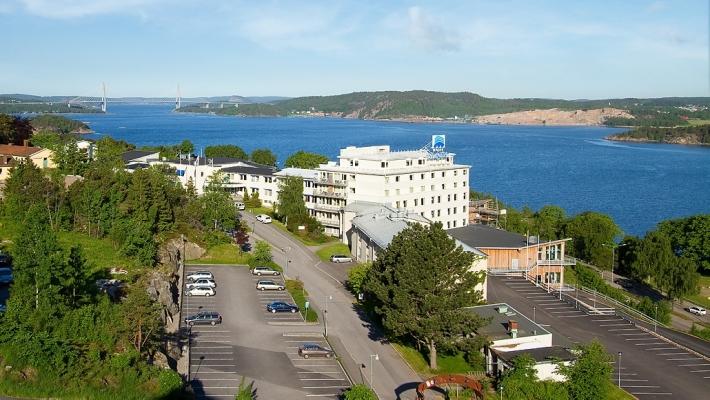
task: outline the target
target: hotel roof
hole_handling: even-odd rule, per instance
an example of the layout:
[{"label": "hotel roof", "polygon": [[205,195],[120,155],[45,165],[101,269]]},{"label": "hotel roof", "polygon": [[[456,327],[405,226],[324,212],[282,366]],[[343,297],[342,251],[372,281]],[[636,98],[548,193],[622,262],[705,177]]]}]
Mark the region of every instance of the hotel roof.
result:
[{"label": "hotel roof", "polygon": [[575,359],[574,354],[569,351],[569,349],[559,346],[553,346],[551,347],[545,347],[522,350],[508,351],[500,351],[500,349],[492,349],[500,359],[506,362],[512,361],[515,357],[526,354],[531,356],[535,361],[537,363],[548,363],[552,361],[571,361]]},{"label": "hotel roof", "polygon": [[273,174],[276,176],[295,177],[300,177],[304,179],[311,180],[315,180],[318,176],[318,170],[298,168],[288,167],[290,168],[285,168]]},{"label": "hotel roof", "polygon": [[536,242],[527,239],[526,236],[485,225],[479,224],[470,224],[463,227],[448,229],[447,233],[461,242],[471,247],[478,248],[521,248],[549,242],[546,241]]}]

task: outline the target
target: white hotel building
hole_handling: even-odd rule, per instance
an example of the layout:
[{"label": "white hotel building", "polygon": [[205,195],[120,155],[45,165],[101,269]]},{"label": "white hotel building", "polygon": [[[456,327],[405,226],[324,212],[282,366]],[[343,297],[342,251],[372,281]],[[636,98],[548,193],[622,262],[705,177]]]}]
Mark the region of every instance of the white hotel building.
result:
[{"label": "white hotel building", "polygon": [[341,149],[338,161],[320,165],[314,191],[314,202],[311,206],[313,215],[323,224],[327,233],[341,237],[348,231],[350,223],[343,212],[346,205],[357,201],[383,204],[412,213],[416,213],[434,222],[441,222],[446,229],[468,225],[468,180],[470,166],[454,164],[454,153],[435,152],[425,149],[410,151],[391,151],[388,145],[366,147],[349,147]]}]

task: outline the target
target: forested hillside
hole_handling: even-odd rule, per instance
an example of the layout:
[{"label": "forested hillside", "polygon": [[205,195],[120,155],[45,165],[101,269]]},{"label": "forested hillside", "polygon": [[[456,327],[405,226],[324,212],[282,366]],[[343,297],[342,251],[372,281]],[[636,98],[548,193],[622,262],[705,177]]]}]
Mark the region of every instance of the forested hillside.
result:
[{"label": "forested hillside", "polygon": [[617,141],[629,141],[652,142],[675,144],[700,145],[710,145],[710,124],[706,125],[669,128],[645,127],[641,127],[624,133],[608,136],[607,139]]}]

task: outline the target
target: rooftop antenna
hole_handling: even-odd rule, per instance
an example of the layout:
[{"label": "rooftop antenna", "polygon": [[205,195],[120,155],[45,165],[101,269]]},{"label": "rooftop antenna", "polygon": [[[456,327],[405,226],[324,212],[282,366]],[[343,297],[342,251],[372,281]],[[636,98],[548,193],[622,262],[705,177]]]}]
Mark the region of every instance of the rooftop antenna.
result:
[{"label": "rooftop antenna", "polygon": [[101,111],[105,113],[106,113],[107,109],[106,87],[105,82],[104,81],[103,83],[102,81],[102,89],[103,93],[102,94],[101,107]]},{"label": "rooftop antenna", "polygon": [[177,88],[177,92],[175,106],[175,110],[181,108],[181,97],[180,86],[178,83]]}]

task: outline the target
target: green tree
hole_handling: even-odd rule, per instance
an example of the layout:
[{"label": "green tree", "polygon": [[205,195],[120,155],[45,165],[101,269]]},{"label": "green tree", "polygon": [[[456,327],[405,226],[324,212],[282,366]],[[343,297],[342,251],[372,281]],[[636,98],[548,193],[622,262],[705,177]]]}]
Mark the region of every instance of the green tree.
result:
[{"label": "green tree", "polygon": [[142,285],[136,285],[129,290],[127,295],[121,304],[121,311],[124,336],[138,353],[142,353],[149,349],[154,348],[160,339],[163,327],[161,317],[161,306],[156,302],[152,300]]},{"label": "green tree", "polygon": [[194,151],[194,147],[193,143],[189,140],[185,139],[177,146],[177,149],[180,154],[192,154]]},{"label": "green tree", "polygon": [[589,400],[604,399],[608,397],[611,389],[611,375],[613,371],[611,364],[614,360],[606,351],[603,345],[595,339],[591,342],[578,348],[579,354],[575,362],[568,366],[559,366],[560,371],[567,379],[566,383],[570,400]]},{"label": "green tree", "polygon": [[626,236],[621,242],[619,247],[617,249],[618,254],[619,272],[630,277],[635,277],[633,266],[636,261],[641,241],[638,237],[632,236]]},{"label": "green tree", "polygon": [[572,238],[572,248],[575,256],[588,261],[597,266],[605,268],[609,268],[611,265],[609,261],[611,258],[611,248],[603,245],[612,243],[616,237],[621,234],[621,230],[609,216],[595,212],[588,211],[575,216],[565,224],[564,231],[566,236]]},{"label": "green tree", "polygon": [[473,253],[467,252],[445,233],[440,223],[425,227],[415,223],[396,235],[390,244],[378,257],[371,269],[363,286],[364,295],[375,305],[375,312],[381,317],[383,325],[392,338],[413,339],[417,344],[427,346],[431,369],[437,369],[437,346],[450,344],[462,336],[470,334],[483,324],[481,318],[462,308],[478,304],[481,300],[481,293],[475,286],[483,282],[484,275],[469,270],[476,257]]},{"label": "green tree", "polygon": [[372,263],[363,263],[355,266],[348,270],[348,275],[347,286],[354,294],[358,294],[362,293],[363,288],[362,287],[370,269],[372,268]]},{"label": "green tree", "polygon": [[107,169],[122,168],[124,164],[122,158],[123,153],[135,147],[123,141],[118,141],[108,136],[105,136],[96,142],[96,156],[94,164],[97,168],[103,168]]},{"label": "green tree", "polygon": [[685,257],[696,263],[699,271],[706,273],[710,273],[710,214],[703,214],[686,218],[661,222],[658,226],[657,230],[667,235],[671,242],[671,247],[676,255]]},{"label": "green tree", "polygon": [[32,136],[33,129],[28,119],[22,117],[12,116],[5,114],[0,114],[0,144],[10,144],[21,145]]},{"label": "green tree", "polygon": [[33,146],[50,149],[56,151],[63,142],[62,136],[58,133],[53,131],[40,131],[34,133],[31,138],[31,142]]},{"label": "green tree", "polygon": [[254,266],[269,266],[272,262],[272,256],[271,247],[268,242],[261,240],[257,240],[250,261]]},{"label": "green tree", "polygon": [[270,149],[256,149],[252,151],[250,158],[253,162],[264,165],[269,166],[276,166],[277,158]]},{"label": "green tree", "polygon": [[224,189],[224,175],[217,170],[209,179],[204,195],[200,199],[202,206],[202,221],[204,226],[210,229],[227,229],[233,229],[236,225],[236,219],[237,211],[234,203],[229,194]]},{"label": "green tree", "polygon": [[656,284],[660,284],[659,279],[667,275],[666,271],[676,259],[671,248],[670,239],[666,235],[656,231],[652,231],[647,234],[645,238],[641,241],[635,254],[635,259],[631,266],[632,276],[643,281],[649,282],[652,278]]},{"label": "green tree", "polygon": [[690,259],[683,257],[673,257],[673,261],[660,271],[660,275],[657,280],[657,284],[662,290],[666,292],[667,296],[670,300],[679,299],[688,295],[696,294],[699,290],[698,285],[700,276],[697,270],[697,265]]},{"label": "green tree", "polygon": [[561,207],[550,205],[546,205],[539,210],[535,215],[535,230],[543,240],[552,240],[560,238],[563,224],[567,217],[565,211]]},{"label": "green tree", "polygon": [[60,173],[64,175],[83,175],[88,162],[87,154],[78,148],[76,139],[73,137],[69,137],[54,150],[54,160]]},{"label": "green tree", "polygon": [[27,211],[33,205],[39,205],[43,206],[50,219],[50,225],[53,221],[53,213],[56,196],[59,189],[53,182],[49,180],[39,168],[30,162],[21,162],[10,169],[10,176],[6,181],[3,193],[4,197],[2,204],[3,214],[12,220],[20,223],[24,218]]},{"label": "green tree", "polygon": [[303,195],[303,179],[299,177],[285,177],[279,179],[279,189],[276,209],[278,214],[286,218],[287,226],[299,221],[308,215]]},{"label": "green tree", "polygon": [[260,208],[262,205],[258,191],[254,191],[250,196],[246,190],[245,189],[243,197],[243,201],[246,207],[249,208]]},{"label": "green tree", "polygon": [[284,163],[285,167],[289,167],[309,169],[316,169],[320,164],[328,163],[328,158],[325,156],[320,154],[307,152],[302,150],[300,150],[295,153],[289,156]]},{"label": "green tree", "polygon": [[68,259],[58,266],[60,269],[56,275],[62,288],[62,293],[69,306],[76,307],[79,299],[83,294],[84,285],[87,271],[87,264],[81,246],[75,245],[70,248]]},{"label": "green tree", "polygon": [[228,144],[227,145],[223,145],[207,146],[204,150],[205,157],[212,158],[220,157],[240,159],[245,160],[249,158],[247,154],[241,147],[234,145]]},{"label": "green tree", "polygon": [[372,389],[363,384],[355,384],[345,391],[342,396],[343,400],[376,400],[378,399],[376,395]]},{"label": "green tree", "polygon": [[564,400],[568,399],[568,395],[565,386],[559,383],[550,381],[539,381],[536,374],[534,358],[527,354],[515,357],[512,361],[513,367],[505,372],[500,383],[503,388],[505,397],[511,399],[546,400]]}]

